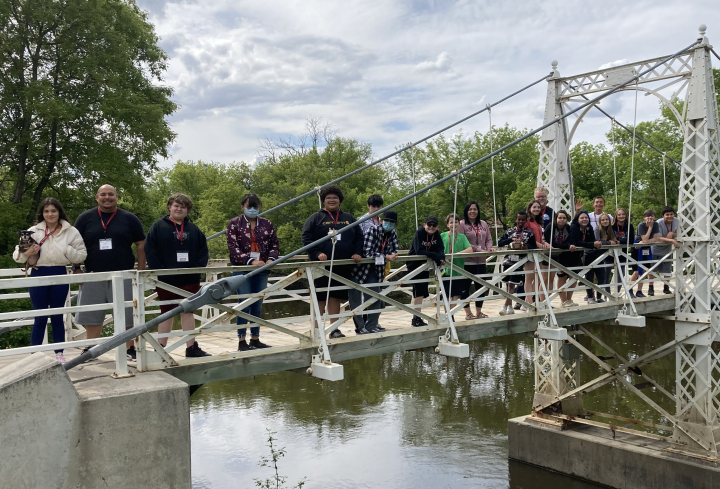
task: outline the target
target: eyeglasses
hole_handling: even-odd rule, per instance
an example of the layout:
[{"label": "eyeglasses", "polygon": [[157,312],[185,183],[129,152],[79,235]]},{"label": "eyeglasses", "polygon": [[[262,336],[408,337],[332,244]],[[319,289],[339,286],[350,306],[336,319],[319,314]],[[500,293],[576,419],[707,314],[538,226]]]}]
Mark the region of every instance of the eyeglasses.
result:
[{"label": "eyeglasses", "polygon": [[427,226],[432,228],[434,227],[438,227],[438,224],[436,223],[426,223]]}]

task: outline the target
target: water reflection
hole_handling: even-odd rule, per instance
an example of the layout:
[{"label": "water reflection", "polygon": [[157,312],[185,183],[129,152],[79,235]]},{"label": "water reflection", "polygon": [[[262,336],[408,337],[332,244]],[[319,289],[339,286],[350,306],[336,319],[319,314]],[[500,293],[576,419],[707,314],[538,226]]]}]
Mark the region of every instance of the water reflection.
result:
[{"label": "water reflection", "polygon": [[[267,453],[265,428],[276,431],[281,445],[287,448],[287,456],[279,462],[281,474],[289,476],[289,486],[307,475],[309,488],[332,487],[485,487],[490,488],[597,487],[507,460],[507,419],[529,412],[533,391],[532,340],[521,335],[472,342],[470,359],[458,360],[420,352],[397,353],[345,362],[345,380],[334,384],[292,373],[282,373],[204,385],[191,398],[193,484],[195,488],[255,487],[253,478],[269,477],[269,470],[258,466],[259,458]],[[623,344],[618,353],[637,356],[672,339],[672,324],[649,323],[645,330],[597,326],[590,329],[611,345]],[[619,387],[608,386],[586,400],[586,407],[660,422],[660,418],[635,396]],[[648,370],[665,388],[673,388],[674,355]],[[584,360],[581,368],[583,382],[599,374],[599,368]],[[646,388],[644,392],[672,410],[672,404]],[[598,347],[593,347],[597,354],[607,354]]]}]

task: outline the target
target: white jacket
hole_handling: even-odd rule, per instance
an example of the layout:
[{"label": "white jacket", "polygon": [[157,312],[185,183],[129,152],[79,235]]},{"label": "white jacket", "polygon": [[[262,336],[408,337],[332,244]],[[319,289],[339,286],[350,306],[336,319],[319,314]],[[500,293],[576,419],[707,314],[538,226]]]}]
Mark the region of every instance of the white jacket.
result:
[{"label": "white jacket", "polygon": [[[65,220],[60,220],[62,227],[59,232],[47,238],[41,247],[40,254],[37,266],[63,266],[74,263],[81,263],[85,260],[87,253],[83,239],[78,230]],[[32,238],[39,244],[45,236],[46,225],[43,221],[27,229],[33,232]],[[13,255],[13,259],[19,263],[25,263],[28,259],[24,254],[19,251],[19,246],[16,246]]]}]

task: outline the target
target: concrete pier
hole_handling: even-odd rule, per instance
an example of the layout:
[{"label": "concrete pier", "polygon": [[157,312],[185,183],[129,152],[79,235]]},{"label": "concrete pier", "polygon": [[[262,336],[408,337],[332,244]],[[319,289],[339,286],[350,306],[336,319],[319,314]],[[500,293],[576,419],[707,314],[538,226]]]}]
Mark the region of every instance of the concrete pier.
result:
[{"label": "concrete pier", "polygon": [[0,370],[0,461],[1,487],[26,488],[48,487],[65,488],[91,488],[102,487],[125,488],[191,488],[189,394],[187,384],[161,372],[151,372],[125,379],[112,379],[101,364],[74,371],[72,380],[58,362],[42,354],[35,354]]},{"label": "concrete pier", "polygon": [[585,425],[573,425],[572,429],[563,430],[560,426],[534,421],[528,415],[508,420],[509,458],[533,465],[618,489],[649,489],[653,488],[676,489],[717,489],[720,485],[720,464],[711,462],[666,451],[670,446],[667,442]]}]

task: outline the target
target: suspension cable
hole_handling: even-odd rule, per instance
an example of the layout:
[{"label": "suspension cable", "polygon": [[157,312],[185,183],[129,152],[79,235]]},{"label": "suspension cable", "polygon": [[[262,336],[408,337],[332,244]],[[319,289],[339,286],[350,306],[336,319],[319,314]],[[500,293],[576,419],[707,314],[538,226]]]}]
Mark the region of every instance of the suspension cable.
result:
[{"label": "suspension cable", "polygon": [[[548,76],[553,75],[551,73],[501,99],[491,104],[482,109],[467,116],[429,135],[422,138],[410,145],[405,146],[387,155],[364,166],[326,183],[321,187],[337,183],[343,180],[374,166],[395,156],[444,132],[488,110],[488,107],[494,107],[534,86],[543,81],[546,81]],[[265,211],[260,213],[259,216],[263,216],[273,211],[278,210],[296,202],[312,194],[316,190],[313,189],[285,202]],[[208,237],[208,241],[221,235],[226,234],[227,230],[223,230]]]},{"label": "suspension cable", "polygon": [[613,168],[614,180],[614,189],[616,205],[616,210],[619,206],[618,201],[618,190],[617,181],[616,158],[616,146],[615,142],[614,129],[615,119],[611,117],[611,125],[612,147]]},{"label": "suspension cable", "polygon": [[[631,224],[633,188],[634,168],[635,146],[635,137],[633,137],[631,160],[630,188],[628,212],[627,220],[628,224],[628,235],[629,233]],[[634,120],[633,125],[633,136],[634,136],[634,131],[637,125],[638,90],[636,89],[635,94]],[[629,269],[630,245],[630,240],[635,238],[628,236],[626,247],[626,263]],[[624,307],[626,310],[627,298],[627,293],[624,297]],[[637,79],[636,81],[636,87],[637,89]],[[639,230],[635,230],[636,234]],[[628,289],[628,294],[631,292]]]},{"label": "suspension cable", "polygon": [[[495,181],[494,156],[491,156],[491,176],[492,184],[493,206],[493,214],[494,218],[493,222],[495,234],[495,243],[499,242],[498,241],[497,224],[497,206],[496,202]],[[488,133],[490,138],[490,149],[491,155],[493,152],[493,135],[492,114],[491,107],[492,106],[488,105],[489,127]]]},{"label": "suspension cable", "polygon": [[[447,297],[449,306],[453,298],[452,290],[454,271],[452,268],[454,261],[455,246],[457,243],[457,233],[455,230],[457,226],[459,229],[459,220],[455,223],[457,212],[457,198],[459,178],[459,174],[456,169],[452,171],[455,176],[454,203],[453,210],[453,219],[454,225],[452,230],[449,230],[448,237],[448,241],[451,250],[450,263],[451,264],[449,268],[450,272],[450,276],[448,292],[449,297]],[[450,311],[446,312],[450,315]]]},{"label": "suspension cable", "polygon": [[[415,194],[416,190],[416,178],[414,158],[413,151],[414,153],[414,148],[408,153],[411,163],[413,183],[413,191]],[[418,215],[417,200],[417,195],[414,198],[414,205],[415,219],[416,225],[414,229],[417,230],[419,227]]]},{"label": "suspension cable", "polygon": [[667,207],[668,203],[667,198],[667,189],[666,172],[666,168],[665,161],[666,155],[664,152],[662,155],[663,181],[664,185],[664,194],[665,206]]}]

